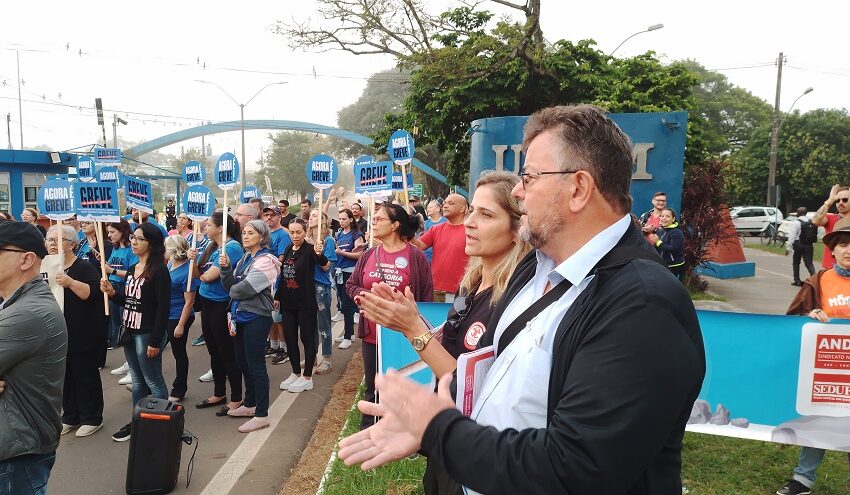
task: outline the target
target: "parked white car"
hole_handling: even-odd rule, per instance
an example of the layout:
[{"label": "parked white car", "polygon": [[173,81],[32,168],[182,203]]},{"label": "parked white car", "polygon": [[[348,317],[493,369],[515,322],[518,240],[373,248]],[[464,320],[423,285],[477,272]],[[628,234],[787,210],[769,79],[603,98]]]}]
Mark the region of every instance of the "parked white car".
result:
[{"label": "parked white car", "polygon": [[736,229],[739,233],[750,234],[757,234],[763,232],[770,224],[777,228],[783,221],[783,214],[779,208],[758,206],[739,206],[731,208],[730,212],[733,223]]},{"label": "parked white car", "polygon": [[[779,226],[778,231],[781,234],[787,239],[790,233],[790,227],[792,222],[798,221],[796,213],[791,213],[785,218]],[[818,240],[820,241],[825,234],[825,229],[823,226],[819,226],[818,231]],[[805,215],[811,220],[815,216],[815,212],[809,212]]]}]

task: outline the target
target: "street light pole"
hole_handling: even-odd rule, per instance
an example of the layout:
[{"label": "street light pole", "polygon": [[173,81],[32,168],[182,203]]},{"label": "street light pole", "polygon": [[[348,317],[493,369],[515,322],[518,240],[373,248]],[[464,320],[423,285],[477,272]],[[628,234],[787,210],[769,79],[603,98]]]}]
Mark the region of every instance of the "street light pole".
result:
[{"label": "street light pole", "polygon": [[660,22],[659,24],[655,24],[648,27],[647,29],[639,31],[629,36],[625,39],[613,50],[609,54],[609,56],[613,56],[614,53],[626,42],[633,37],[643,33],[652,31],[660,29],[664,27]]},{"label": "street light pole", "polygon": [[241,139],[242,145],[241,156],[242,160],[241,179],[241,185],[243,189],[246,187],[247,164],[245,162],[245,130],[244,107],[246,106],[263,91],[270,86],[287,84],[287,82],[283,81],[269,83],[258,90],[249,100],[244,103],[240,103],[235,99],[225,90],[219,85],[211,81],[199,80],[195,80],[198,82],[215,86],[240,107]]},{"label": "street light pole", "polygon": [[776,206],[777,199],[775,193],[775,187],[778,140],[778,133],[780,121],[780,106],[781,86],[782,70],[784,59],[783,53],[780,52],[777,60],[778,68],[774,110],[772,123],[770,149],[769,156],[769,166],[766,206]]}]

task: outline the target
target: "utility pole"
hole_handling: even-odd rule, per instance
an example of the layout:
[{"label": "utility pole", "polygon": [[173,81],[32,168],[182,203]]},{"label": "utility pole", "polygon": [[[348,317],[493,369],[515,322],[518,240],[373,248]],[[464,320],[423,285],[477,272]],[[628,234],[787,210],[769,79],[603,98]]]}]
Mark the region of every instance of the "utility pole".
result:
[{"label": "utility pole", "polygon": [[240,104],[241,136],[241,155],[242,159],[241,170],[241,186],[243,190],[246,187],[247,165],[245,161],[245,131],[244,108],[245,104]]},{"label": "utility pole", "polygon": [[11,137],[11,114],[7,112],[7,129],[8,145],[8,149],[13,149]]},{"label": "utility pole", "polygon": [[778,68],[774,111],[771,135],[769,162],[768,189],[767,192],[767,206],[776,206],[778,202],[775,185],[776,181],[777,152],[778,142],[778,134],[780,122],[780,103],[781,89],[782,69],[784,61],[784,55],[780,51],[777,61]]},{"label": "utility pole", "polygon": [[19,113],[20,140],[20,149],[24,149],[23,136],[23,127],[22,108],[21,87],[20,66],[19,55],[19,51],[16,50],[17,73]]},{"label": "utility pole", "polygon": [[[202,157],[201,162],[205,168],[206,165],[206,156],[205,139],[205,135],[201,135],[201,157]],[[202,121],[201,125],[204,125]]]}]

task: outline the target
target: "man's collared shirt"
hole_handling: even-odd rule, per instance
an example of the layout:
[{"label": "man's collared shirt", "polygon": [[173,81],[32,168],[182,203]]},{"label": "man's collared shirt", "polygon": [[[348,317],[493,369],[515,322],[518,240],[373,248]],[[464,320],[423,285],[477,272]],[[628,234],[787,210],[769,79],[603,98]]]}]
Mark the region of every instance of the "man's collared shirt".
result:
[{"label": "man's collared shirt", "polygon": [[573,284],[566,293],[530,321],[507,348],[501,351],[485,379],[480,397],[474,407],[471,417],[480,424],[494,427],[500,430],[508,429],[545,428],[548,394],[549,376],[551,371],[554,336],[560,323],[573,303],[593,278],[591,270],[617,243],[625,233],[631,222],[630,215],[625,216],[595,236],[573,255],[556,267],[553,260],[538,250],[536,254],[538,262],[534,277],[519,292],[505,310],[496,328],[493,340],[496,346],[505,328],[535,302],[543,296],[547,283],[553,288],[563,280],[568,280]]}]

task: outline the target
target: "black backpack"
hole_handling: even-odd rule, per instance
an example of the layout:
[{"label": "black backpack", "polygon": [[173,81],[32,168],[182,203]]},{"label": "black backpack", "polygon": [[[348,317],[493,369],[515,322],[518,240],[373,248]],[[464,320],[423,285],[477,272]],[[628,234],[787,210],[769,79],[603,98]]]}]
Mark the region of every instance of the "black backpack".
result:
[{"label": "black backpack", "polygon": [[799,240],[800,244],[813,244],[817,242],[818,226],[809,220],[808,222],[801,220],[798,221],[801,223],[801,230]]}]

